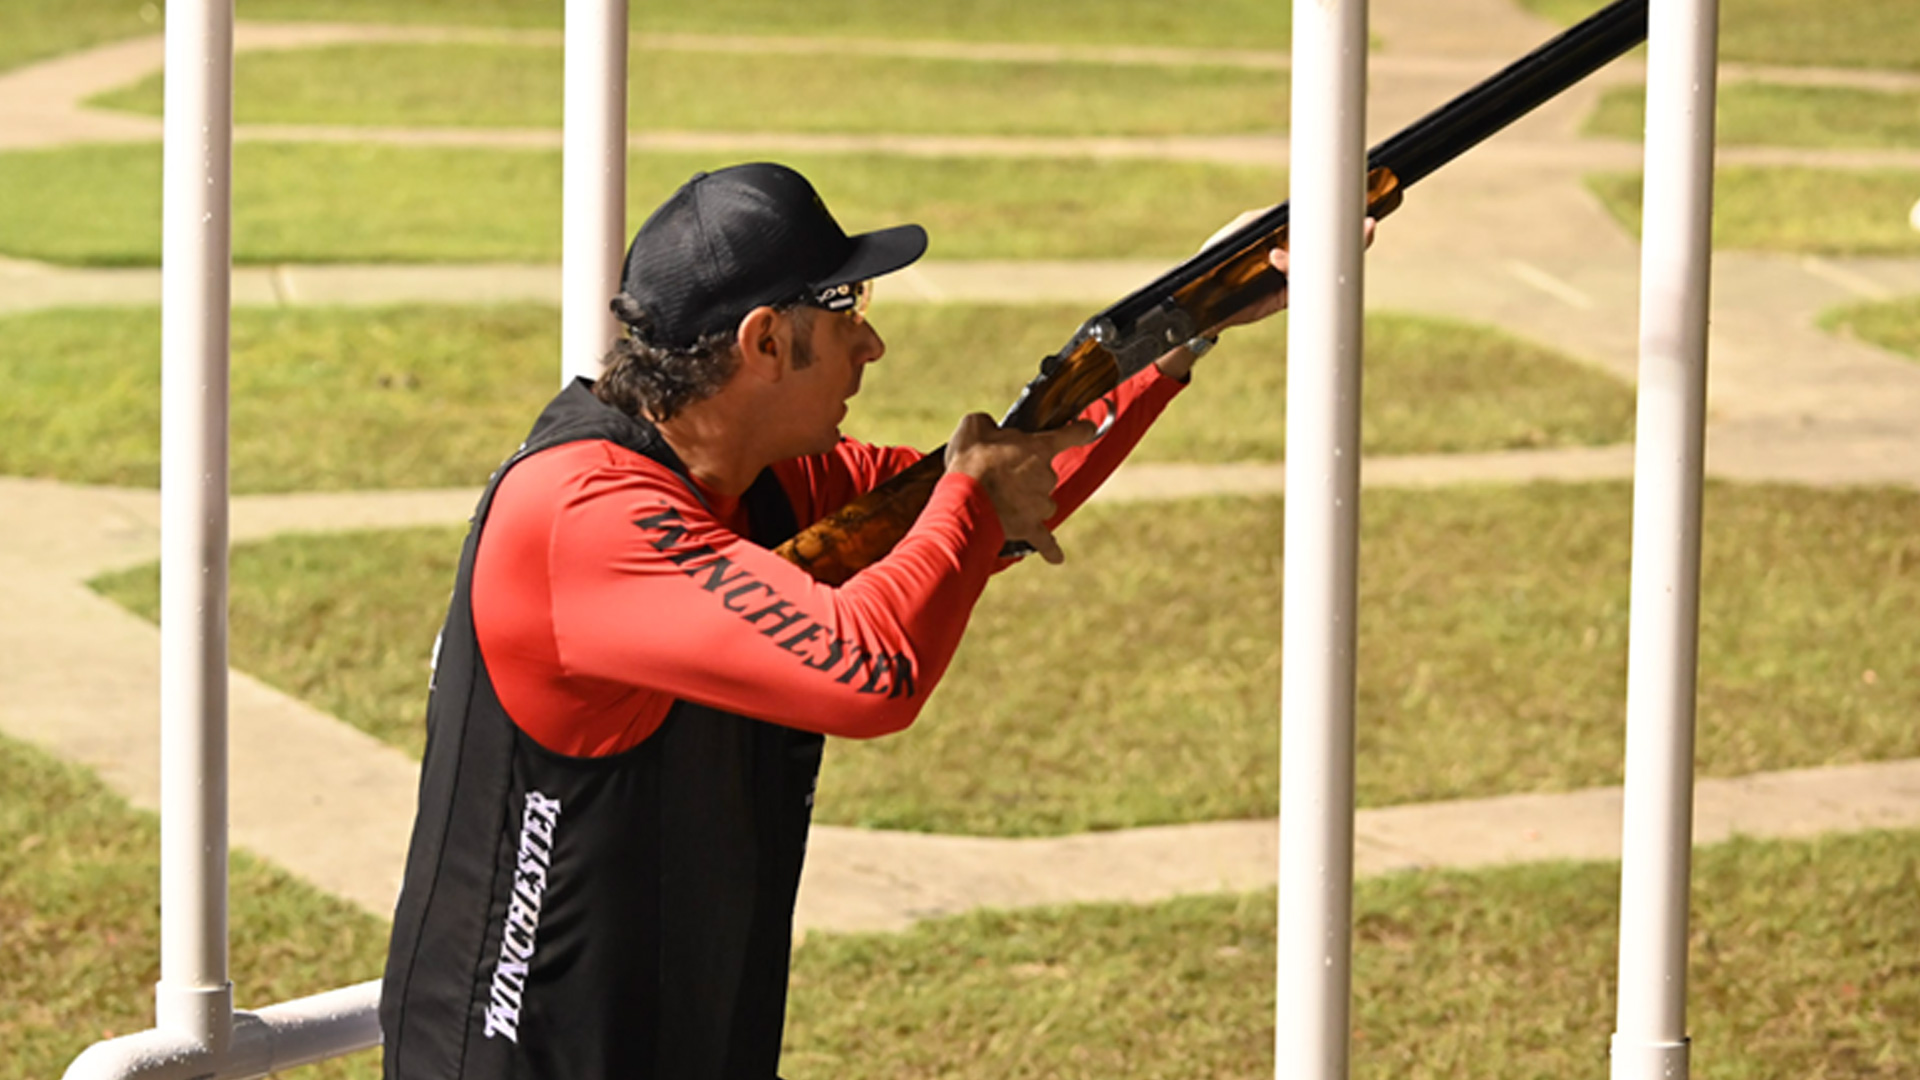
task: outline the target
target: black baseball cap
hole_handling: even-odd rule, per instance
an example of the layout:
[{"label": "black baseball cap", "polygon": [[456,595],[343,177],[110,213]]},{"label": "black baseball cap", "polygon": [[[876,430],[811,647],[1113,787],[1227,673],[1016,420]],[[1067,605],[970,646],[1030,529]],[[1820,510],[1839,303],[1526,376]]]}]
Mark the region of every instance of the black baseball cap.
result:
[{"label": "black baseball cap", "polygon": [[922,256],[928,239],[921,225],[908,224],[849,237],[836,222],[811,184],[793,168],[771,163],[751,163],[696,174],[646,220],[629,245],[621,291],[635,301],[651,323],[646,338],[655,345],[685,348],[705,333],[730,328],[756,306],[783,304],[898,270]]}]

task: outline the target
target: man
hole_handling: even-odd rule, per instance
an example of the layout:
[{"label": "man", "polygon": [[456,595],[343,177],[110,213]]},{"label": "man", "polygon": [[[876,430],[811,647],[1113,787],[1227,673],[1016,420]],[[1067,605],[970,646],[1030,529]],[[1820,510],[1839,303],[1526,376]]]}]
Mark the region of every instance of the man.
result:
[{"label": "man", "polygon": [[[864,313],[871,280],[915,261],[927,239],[914,224],[848,238],[799,173],[758,163],[694,176],[635,235],[615,310],[630,329],[597,382],[575,381],[550,404],[479,503],[438,653],[418,814],[394,927],[381,1008],[388,1078],[774,1078],[778,1067],[794,906],[824,734],[871,738],[907,727],[942,677],[974,604],[1011,538],[1061,560],[1051,529],[1115,467],[1182,384],[1204,341],[1175,350],[1118,389],[1099,410],[1104,430],[1085,419],[1048,434],[1001,431],[983,414],[963,418],[945,452],[946,472],[917,522],[891,553],[838,588],[817,583],[768,549],[921,457],[840,437],[847,402],[886,346]],[[1285,303],[1278,297],[1235,321],[1264,317]]]}]

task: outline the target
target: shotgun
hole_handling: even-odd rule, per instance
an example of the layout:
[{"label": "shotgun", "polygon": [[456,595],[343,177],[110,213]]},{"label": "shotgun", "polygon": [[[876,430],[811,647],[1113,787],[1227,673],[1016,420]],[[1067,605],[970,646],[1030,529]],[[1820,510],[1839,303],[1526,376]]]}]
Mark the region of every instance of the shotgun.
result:
[{"label": "shotgun", "polygon": [[[1285,287],[1285,277],[1271,267],[1268,253],[1288,243],[1289,207],[1284,202],[1216,241],[1201,252],[1083,323],[1059,352],[1045,358],[1000,425],[1031,433],[1059,427],[1173,347],[1209,332],[1250,304]],[[1649,0],[1617,0],[1372,148],[1367,157],[1367,213],[1377,219],[1397,208],[1406,189],[1646,39]],[[827,584],[840,584],[887,553],[911,527],[944,471],[942,450],[936,449],[913,466],[799,533],[774,551]]]}]

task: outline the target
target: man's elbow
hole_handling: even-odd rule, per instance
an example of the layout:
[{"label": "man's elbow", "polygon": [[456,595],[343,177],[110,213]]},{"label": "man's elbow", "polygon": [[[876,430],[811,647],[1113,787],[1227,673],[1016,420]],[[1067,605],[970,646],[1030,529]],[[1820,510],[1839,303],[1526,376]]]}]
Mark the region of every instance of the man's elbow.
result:
[{"label": "man's elbow", "polygon": [[912,725],[921,711],[922,703],[918,698],[873,702],[858,709],[858,718],[842,732],[845,737],[864,740],[877,738],[903,731]]},{"label": "man's elbow", "polygon": [[[873,738],[902,731],[914,722],[940,672],[922,672],[907,653],[879,653],[865,655],[864,662],[851,669],[837,681],[853,691],[845,703],[851,713],[858,714],[854,738]],[[923,680],[922,675],[931,675],[933,679]]]}]

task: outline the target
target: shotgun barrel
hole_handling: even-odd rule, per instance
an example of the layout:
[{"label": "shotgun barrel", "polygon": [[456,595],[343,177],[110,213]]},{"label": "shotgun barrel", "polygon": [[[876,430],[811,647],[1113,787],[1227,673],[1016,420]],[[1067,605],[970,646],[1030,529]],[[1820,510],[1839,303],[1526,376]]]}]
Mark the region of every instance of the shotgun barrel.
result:
[{"label": "shotgun barrel", "polygon": [[[1377,170],[1385,169],[1394,179],[1391,209],[1399,194],[1645,40],[1648,22],[1648,0],[1617,0],[1371,148],[1366,161],[1372,187],[1379,189]],[[1157,317],[1169,298],[1215,273],[1251,248],[1265,248],[1276,237],[1282,237],[1290,219],[1289,204],[1283,202],[1084,323],[1063,352],[1070,351],[1083,336],[1105,336],[1108,350],[1121,353],[1122,379],[1190,335],[1169,340]],[[1284,284],[1275,273],[1268,285],[1275,289]],[[1137,355],[1147,349],[1157,350],[1142,360]]]}]

